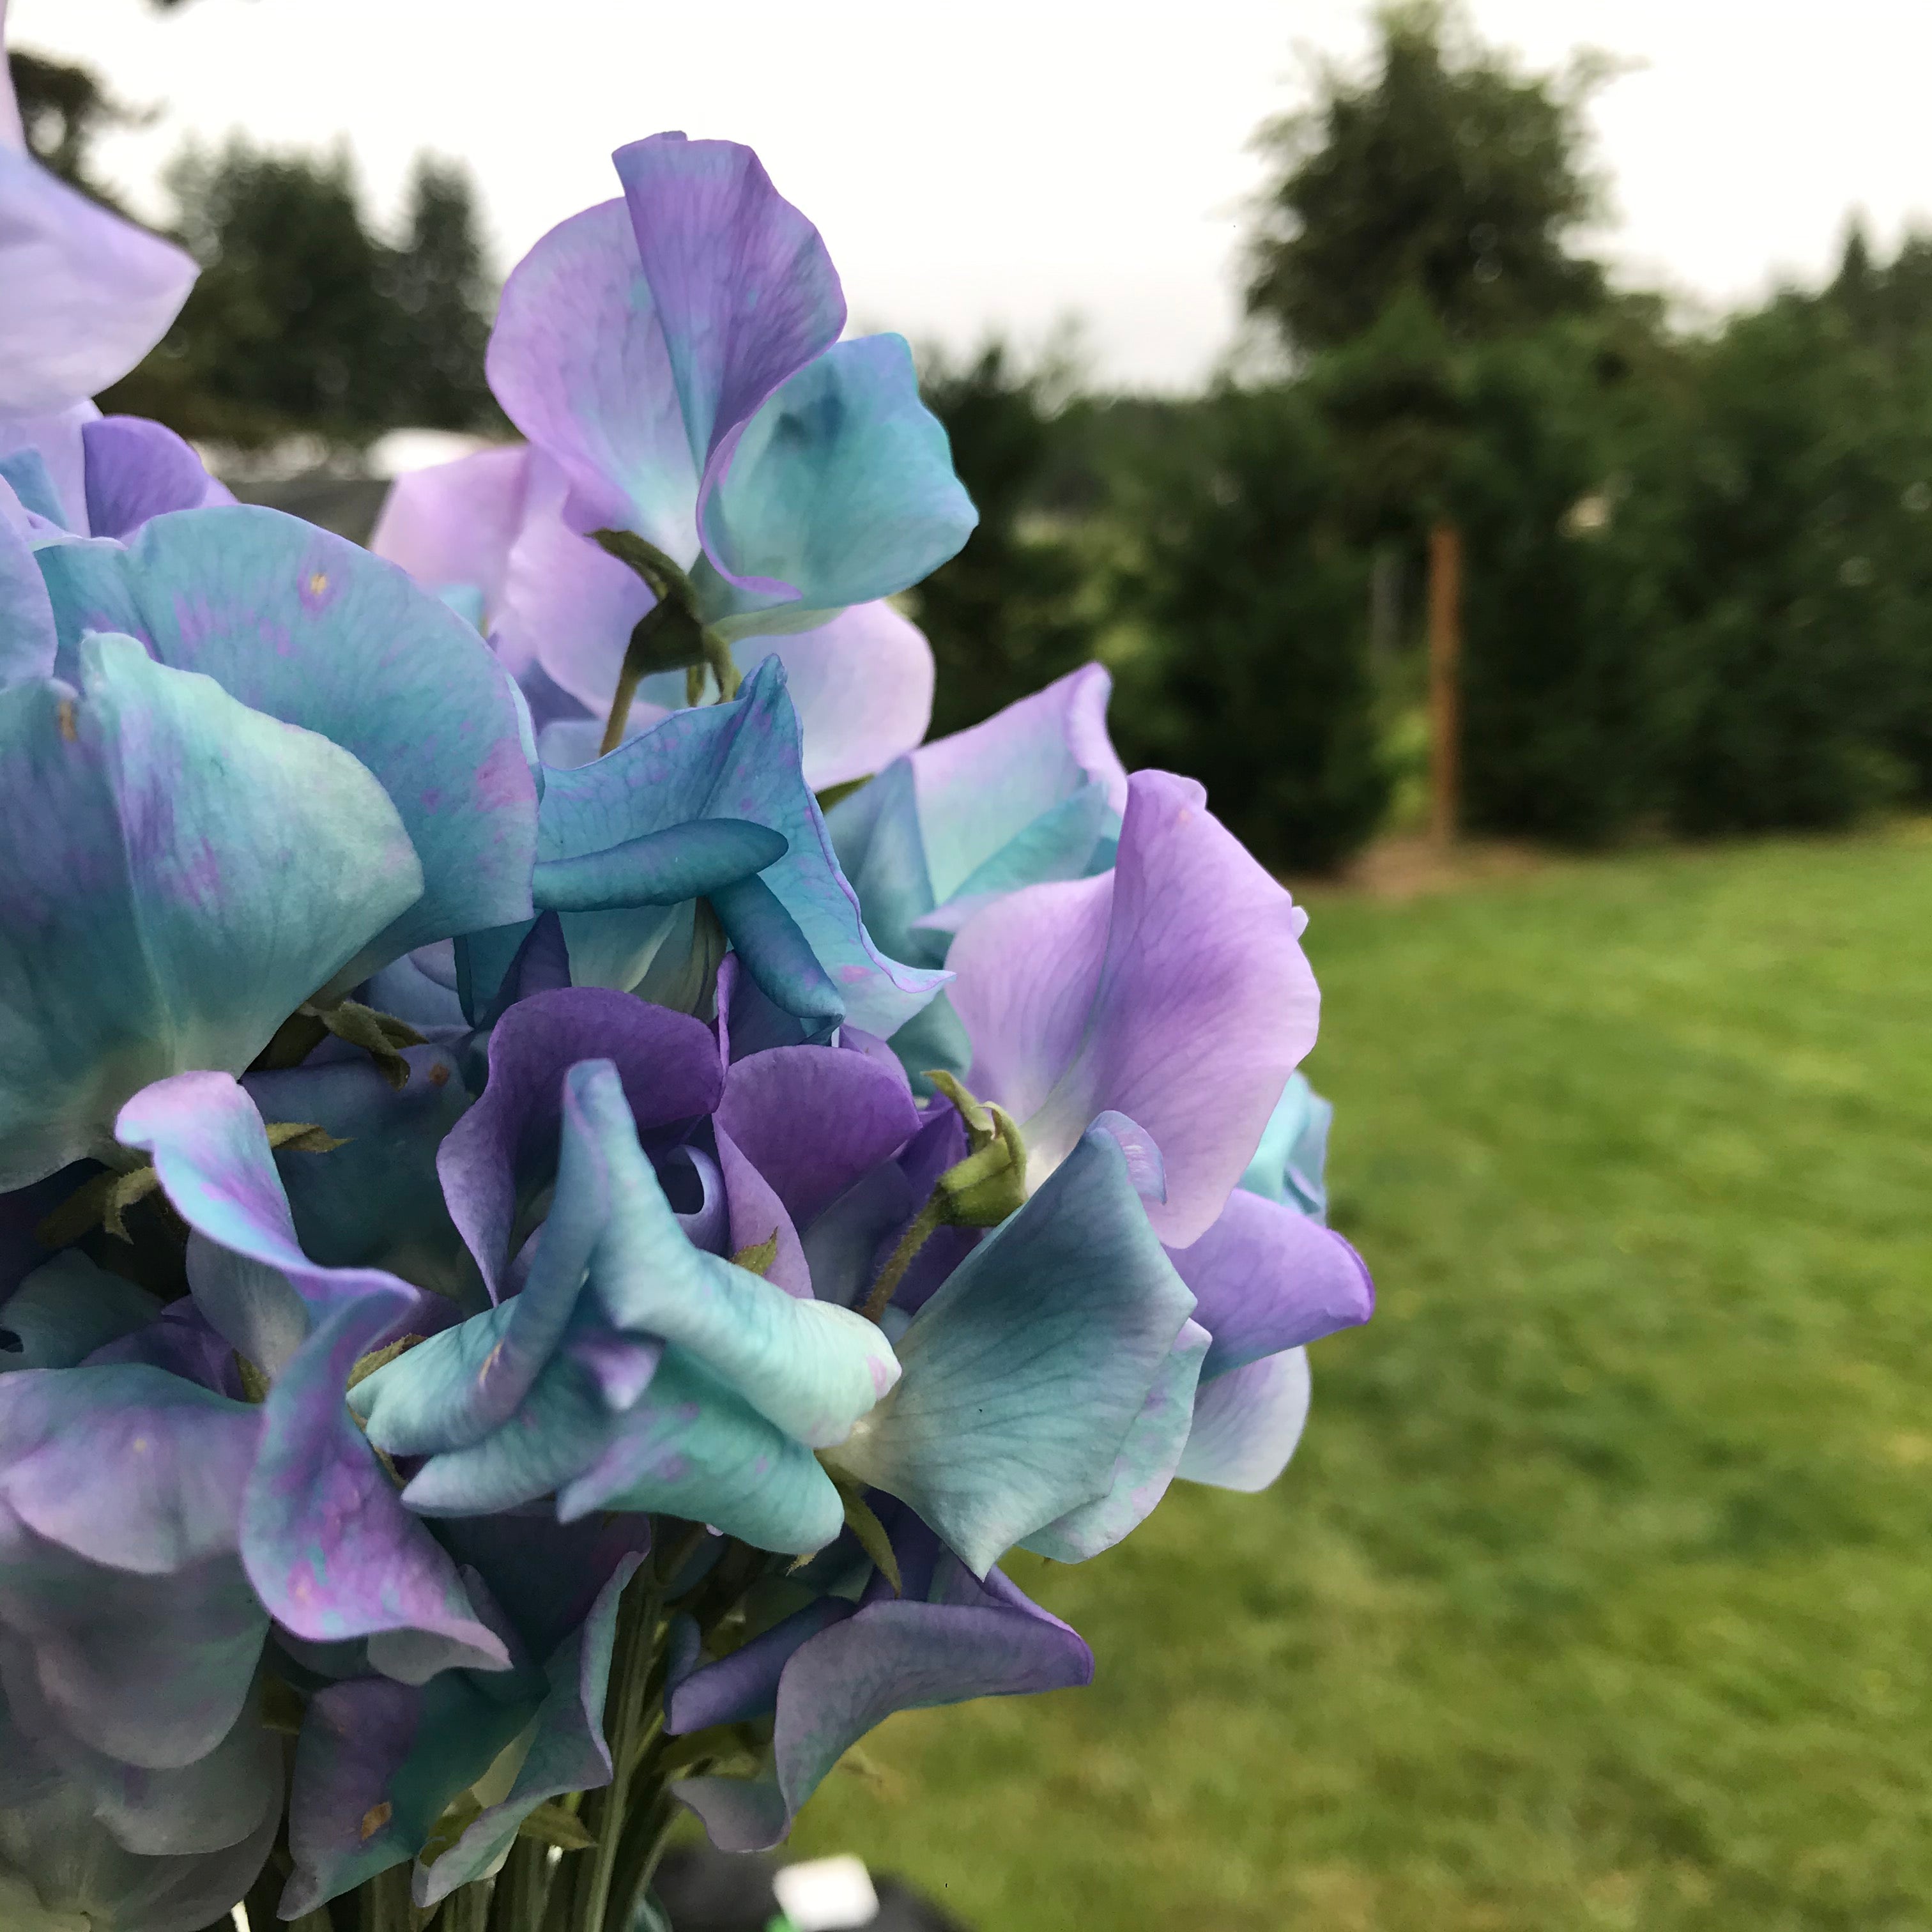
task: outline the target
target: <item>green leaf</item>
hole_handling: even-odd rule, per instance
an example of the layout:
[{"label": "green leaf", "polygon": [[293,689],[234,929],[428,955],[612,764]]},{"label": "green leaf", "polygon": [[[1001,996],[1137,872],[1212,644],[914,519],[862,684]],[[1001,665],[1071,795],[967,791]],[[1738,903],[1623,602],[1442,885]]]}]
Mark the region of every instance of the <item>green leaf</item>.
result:
[{"label": "green leaf", "polygon": [[733,1264],[762,1276],[766,1276],[777,1256],[778,1245],[778,1232],[775,1227],[771,1234],[764,1240],[734,1252],[730,1258]]},{"label": "green leaf", "polygon": [[540,1806],[524,1819],[519,1828],[519,1835],[568,1852],[592,1849],[598,1841],[574,1814],[556,1802],[549,1802]]}]

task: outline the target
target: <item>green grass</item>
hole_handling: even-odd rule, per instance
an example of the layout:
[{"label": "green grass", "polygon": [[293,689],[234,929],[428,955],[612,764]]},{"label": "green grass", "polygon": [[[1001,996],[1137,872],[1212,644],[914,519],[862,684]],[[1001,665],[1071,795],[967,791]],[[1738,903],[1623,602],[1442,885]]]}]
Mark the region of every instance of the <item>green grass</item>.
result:
[{"label": "green grass", "polygon": [[799,1853],[852,1848],[923,1883],[982,1932],[1306,1932],[1927,1928],[1932,1918],[1932,831],[1908,827],[1868,839],[1651,854],[1571,866],[1402,905],[1315,894],[1310,946],[1327,991],[1324,1038],[1310,1070],[1339,1108],[1330,1162],[1338,1221],[1370,1258],[1382,1297],[1373,1324],[1315,1349],[1316,1408],[1301,1454],[1273,1492],[1250,1498],[1181,1486],[1126,1545],[1084,1567],[1016,1562],[1018,1580],[1088,1635],[1100,1664],[1093,1690],[902,1718],[867,1743],[879,1777],[835,1776],[800,1823]]}]

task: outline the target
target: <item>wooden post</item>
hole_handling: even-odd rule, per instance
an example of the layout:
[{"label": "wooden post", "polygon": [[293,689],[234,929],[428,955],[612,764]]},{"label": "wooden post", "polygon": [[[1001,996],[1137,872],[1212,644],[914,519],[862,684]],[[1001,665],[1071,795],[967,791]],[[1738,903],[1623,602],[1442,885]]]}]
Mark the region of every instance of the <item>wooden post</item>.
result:
[{"label": "wooden post", "polygon": [[1460,787],[1460,663],[1461,649],[1462,543],[1460,530],[1450,523],[1436,524],[1430,532],[1428,592],[1430,750],[1430,827],[1432,839],[1441,846],[1452,844],[1456,836]]}]

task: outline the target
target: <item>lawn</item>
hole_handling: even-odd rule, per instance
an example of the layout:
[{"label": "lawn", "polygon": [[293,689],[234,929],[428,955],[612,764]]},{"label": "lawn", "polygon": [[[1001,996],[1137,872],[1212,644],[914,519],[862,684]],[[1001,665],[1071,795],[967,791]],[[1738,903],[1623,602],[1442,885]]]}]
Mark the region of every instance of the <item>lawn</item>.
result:
[{"label": "lawn", "polygon": [[1911,826],[1851,842],[1782,842],[1567,864],[1400,903],[1316,891],[1309,944],[1327,993],[1324,1036],[1310,1071],[1336,1103],[1334,1217],[1370,1258],[1382,1297],[1373,1324],[1315,1350],[1316,1408],[1303,1451],[1274,1492],[1252,1498],[1180,1486],[1127,1545],[1077,1568],[1016,1561],[1018,1580],[1088,1636],[1100,1664],[1091,1690],[902,1718],[867,1742],[876,1775],[836,1775],[794,1836],[800,1854],[852,1848],[922,1882],[980,1932],[1491,1932],[1932,1927],[1932,829]]}]

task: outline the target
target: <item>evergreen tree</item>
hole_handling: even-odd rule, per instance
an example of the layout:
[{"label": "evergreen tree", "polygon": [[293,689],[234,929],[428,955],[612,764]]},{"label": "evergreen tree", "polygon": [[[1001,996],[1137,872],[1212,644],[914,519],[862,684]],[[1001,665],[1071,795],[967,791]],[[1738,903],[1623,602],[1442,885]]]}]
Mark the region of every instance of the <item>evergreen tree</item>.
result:
[{"label": "evergreen tree", "polygon": [[1442,0],[1408,0],[1378,12],[1377,70],[1366,80],[1325,69],[1313,106],[1269,124],[1260,139],[1276,171],[1252,244],[1248,305],[1302,352],[1333,346],[1363,334],[1404,291],[1420,297],[1449,334],[1465,339],[1506,334],[1599,303],[1605,286],[1599,266],[1568,253],[1569,237],[1598,209],[1598,188],[1582,164],[1583,100],[1608,70],[1601,60],[1582,58],[1564,76],[1522,76],[1499,53],[1477,44]]},{"label": "evergreen tree", "polygon": [[1366,646],[1366,557],[1343,540],[1335,448],[1303,390],[1285,387],[1223,391],[1193,411],[1180,436],[1153,450],[1142,484],[1136,561],[1127,574],[1124,599],[1144,647],[1124,662],[1114,734],[1130,766],[1150,763],[1186,772],[1204,783],[1213,809],[1268,864],[1325,870],[1349,856],[1372,832],[1388,803],[1389,779],[1378,747]]},{"label": "evergreen tree", "polygon": [[400,420],[414,426],[467,430],[495,425],[501,420],[484,378],[483,362],[496,296],[479,239],[474,184],[461,165],[424,154],[416,158],[408,190],[407,239],[389,274],[388,290],[400,311],[398,393],[393,406]]},{"label": "evergreen tree", "polygon": [[1052,358],[1026,368],[997,340],[963,365],[928,356],[923,398],[948,431],[956,470],[979,512],[980,522],[961,554],[928,577],[917,590],[917,620],[932,644],[938,669],[932,730],[936,735],[964,728],[1077,666],[1092,654],[1094,628],[1077,605],[1084,571],[1072,546],[1041,516],[1043,489],[1055,455],[1066,370]]}]

